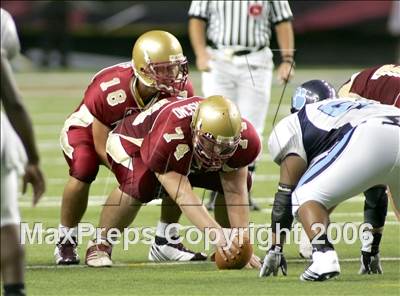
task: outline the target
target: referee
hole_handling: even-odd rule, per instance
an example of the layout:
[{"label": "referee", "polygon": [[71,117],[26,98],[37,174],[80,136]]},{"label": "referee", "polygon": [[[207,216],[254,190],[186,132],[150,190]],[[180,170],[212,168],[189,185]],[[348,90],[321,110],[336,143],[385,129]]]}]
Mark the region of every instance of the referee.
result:
[{"label": "referee", "polygon": [[[294,54],[294,35],[291,22],[292,14],[288,1],[192,1],[189,11],[189,34],[196,57],[196,66],[202,73],[202,91],[204,96],[217,95],[224,95],[231,99],[238,105],[242,116],[250,121],[255,127],[261,138],[262,137],[270,99],[273,64],[273,52],[281,55],[281,62],[277,70],[277,79],[282,83],[289,80],[293,76]],[[271,27],[275,28],[277,42],[280,48],[276,51],[270,49]],[[248,169],[254,171],[255,165]],[[255,204],[252,209],[258,209]]]}]

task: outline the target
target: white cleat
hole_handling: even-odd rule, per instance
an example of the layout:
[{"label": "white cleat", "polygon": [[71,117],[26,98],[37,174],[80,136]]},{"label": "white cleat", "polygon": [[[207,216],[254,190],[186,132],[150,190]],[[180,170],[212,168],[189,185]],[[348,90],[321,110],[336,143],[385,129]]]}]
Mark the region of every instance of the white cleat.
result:
[{"label": "white cleat", "polygon": [[157,262],[174,261],[179,261],[183,262],[188,261],[203,261],[207,259],[207,255],[203,253],[199,252],[197,253],[192,251],[185,248],[182,243],[173,244],[171,243],[161,243],[157,241],[162,240],[166,240],[162,238],[156,237],[156,241],[152,244],[149,251],[148,258],[149,261]]},{"label": "white cleat", "polygon": [[77,239],[74,237],[71,238],[71,241],[63,237],[61,237],[55,248],[54,253],[55,261],[57,265],[72,265],[79,264],[80,260],[77,250]]},{"label": "white cleat", "polygon": [[85,262],[88,266],[93,267],[111,267],[113,263],[112,262],[111,257],[112,249],[112,245],[107,242],[108,241],[103,241],[103,240],[99,243],[94,242],[96,241],[90,240],[88,244],[87,250],[86,253]]},{"label": "white cleat", "polygon": [[331,250],[323,252],[319,251],[315,251],[312,255],[312,263],[304,272],[300,277],[301,280],[306,281],[324,281],[335,277],[340,274],[340,267],[338,257],[336,251]]}]

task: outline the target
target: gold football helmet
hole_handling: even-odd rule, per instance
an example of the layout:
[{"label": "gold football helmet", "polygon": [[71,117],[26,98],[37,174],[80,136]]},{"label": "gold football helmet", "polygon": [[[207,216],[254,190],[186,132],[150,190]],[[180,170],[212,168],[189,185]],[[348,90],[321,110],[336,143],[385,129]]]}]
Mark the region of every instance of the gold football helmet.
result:
[{"label": "gold football helmet", "polygon": [[199,165],[208,170],[219,170],[228,159],[233,156],[238,146],[240,138],[241,126],[242,121],[240,112],[235,104],[225,97],[216,95],[207,98],[199,104],[192,118],[193,144],[194,155]]},{"label": "gold football helmet", "polygon": [[186,57],[183,54],[182,48],[176,37],[166,31],[154,30],[145,33],[140,36],[135,43],[132,52],[132,64],[136,75],[142,83],[149,87],[153,87],[159,90],[174,94],[184,89],[188,74],[188,65]]}]

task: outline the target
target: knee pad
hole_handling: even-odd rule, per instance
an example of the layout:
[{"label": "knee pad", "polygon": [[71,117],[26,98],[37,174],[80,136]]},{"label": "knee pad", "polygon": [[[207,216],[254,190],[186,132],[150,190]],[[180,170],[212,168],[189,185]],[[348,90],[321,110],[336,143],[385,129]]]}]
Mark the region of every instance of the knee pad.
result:
[{"label": "knee pad", "polygon": [[292,204],[291,199],[292,189],[291,187],[280,184],[278,190],[278,191],[275,195],[271,218],[272,229],[274,233],[276,233],[278,222],[281,229],[290,229],[293,221],[292,208]]},{"label": "knee pad", "polygon": [[388,197],[386,191],[386,186],[379,185],[369,189],[364,192],[365,197],[364,210],[364,222],[369,223],[375,228],[379,228],[384,226],[387,213],[388,201]]}]

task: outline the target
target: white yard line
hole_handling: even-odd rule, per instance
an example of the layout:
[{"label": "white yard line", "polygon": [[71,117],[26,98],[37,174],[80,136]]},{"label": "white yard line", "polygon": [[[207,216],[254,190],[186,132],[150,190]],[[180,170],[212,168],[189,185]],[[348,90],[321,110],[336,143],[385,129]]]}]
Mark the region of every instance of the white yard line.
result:
[{"label": "white yard line", "polygon": [[[59,196],[44,196],[40,201],[37,207],[61,207],[61,195]],[[108,196],[94,195],[90,195],[88,205],[91,206],[103,206]],[[330,216],[339,218],[340,217],[363,217],[363,213],[360,207],[360,212],[335,212]],[[273,197],[256,197],[253,198],[256,203],[263,204],[267,203],[272,206]],[[32,201],[27,197],[22,197],[19,202],[19,206],[22,208],[28,208],[32,207]],[[353,198],[346,201],[346,203],[363,203],[363,197],[358,196]],[[161,206],[161,199],[155,199],[145,205],[146,206]],[[272,210],[271,208],[265,208],[260,210],[262,211],[260,212],[270,214]],[[388,211],[387,217],[395,217],[394,212]],[[400,222],[393,221],[387,221],[386,224],[394,222],[394,225],[400,224]]]},{"label": "white yard line", "polygon": [[[40,200],[39,207],[55,207],[61,205],[61,195],[59,196],[45,196]],[[108,196],[102,195],[90,195],[88,205],[91,206],[103,205]],[[274,198],[272,197],[254,197],[253,200],[257,203],[262,204],[266,204],[272,205]],[[31,207],[31,201],[30,197],[25,196],[20,198],[19,205],[22,207]],[[365,200],[362,196],[358,196],[353,198],[346,201],[346,203],[361,203]],[[161,199],[155,199],[146,205],[161,205]],[[266,213],[270,213],[272,209],[262,209],[261,211]],[[362,213],[353,212],[355,213],[349,213],[349,215],[353,215],[362,216]],[[105,181],[109,178],[100,178],[99,177],[100,181]],[[343,213],[333,213],[334,217],[335,216]],[[347,214],[345,213],[342,215],[344,216]],[[59,180],[64,180],[63,178]]]},{"label": "white yard line", "polygon": [[[194,264],[199,265],[214,264],[214,262],[208,261],[194,261],[190,262],[163,262],[159,263],[153,262],[144,262],[124,263],[118,262],[120,263],[114,263],[112,267],[132,267],[149,266],[153,266],[164,267],[169,266]],[[83,264],[66,266],[58,265],[52,264],[54,265],[27,265],[26,269],[30,270],[39,269],[52,269],[85,268],[90,268]],[[400,257],[381,257],[380,260],[384,262],[389,262],[400,261]],[[310,261],[305,259],[287,259],[287,263],[304,263]],[[360,258],[346,258],[340,259],[340,262],[359,262]]]}]

